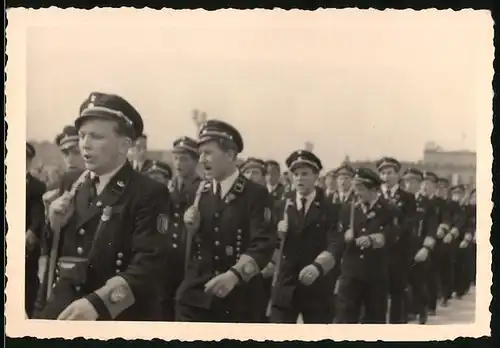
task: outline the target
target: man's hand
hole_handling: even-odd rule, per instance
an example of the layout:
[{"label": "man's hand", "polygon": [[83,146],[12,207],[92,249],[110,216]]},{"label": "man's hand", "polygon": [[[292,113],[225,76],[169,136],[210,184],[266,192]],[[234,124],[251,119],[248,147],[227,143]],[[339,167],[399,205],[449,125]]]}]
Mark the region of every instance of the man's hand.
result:
[{"label": "man's hand", "polygon": [[356,239],[355,241],[357,246],[363,249],[365,249],[371,246],[371,241],[369,236],[361,236],[357,238]]},{"label": "man's hand", "polygon": [[425,248],[421,248],[416,254],[414,260],[417,262],[422,262],[426,261],[429,255],[429,251]]},{"label": "man's hand", "polygon": [[282,220],[278,222],[277,228],[278,236],[281,238],[283,238],[286,234],[288,231],[288,225],[287,221],[283,220]]},{"label": "man's hand", "polygon": [[93,321],[97,320],[98,316],[97,312],[91,303],[85,298],[81,298],[73,302],[67,307],[63,311],[56,320],[84,320]]},{"label": "man's hand", "polygon": [[72,201],[73,197],[69,191],[67,191],[52,202],[49,207],[49,220],[50,224],[53,229],[59,229],[63,227],[68,221],[71,216],[74,212],[74,205]]},{"label": "man's hand", "polygon": [[275,264],[271,262],[266,265],[266,266],[261,272],[264,278],[269,278],[273,276],[275,271]]},{"label": "man's hand", "polygon": [[440,239],[444,237],[446,233],[446,229],[442,224],[440,225],[439,225],[436,233],[436,237]]},{"label": "man's hand", "polygon": [[385,244],[385,238],[383,234],[381,233],[376,233],[371,235],[371,240],[373,248],[375,248],[375,249],[383,247]]},{"label": "man's hand", "polygon": [[200,215],[199,211],[196,207],[192,206],[190,206],[186,211],[184,214],[184,221],[187,227],[191,229],[192,230],[197,230],[200,224]]},{"label": "man's hand", "polygon": [[34,232],[29,229],[28,229],[26,233],[26,247],[28,251],[33,251],[36,245],[37,245],[38,239]]},{"label": "man's hand", "polygon": [[301,270],[299,274],[299,281],[303,284],[307,286],[311,285],[319,276],[320,275],[319,271],[316,266],[312,265],[308,265]]},{"label": "man's hand", "polygon": [[447,234],[443,237],[443,242],[446,244],[452,243],[451,242],[453,238],[451,234],[449,233]]},{"label": "man's hand", "polygon": [[231,271],[228,271],[215,277],[208,281],[205,285],[205,293],[210,293],[220,298],[225,298],[233,289],[239,281],[238,277]]},{"label": "man's hand", "polygon": [[349,243],[350,242],[354,239],[354,233],[352,229],[348,229],[344,234],[344,238],[345,242]]},{"label": "man's hand", "polygon": [[459,232],[458,228],[454,227],[450,230],[450,234],[451,234],[453,238],[457,238],[459,236]]}]

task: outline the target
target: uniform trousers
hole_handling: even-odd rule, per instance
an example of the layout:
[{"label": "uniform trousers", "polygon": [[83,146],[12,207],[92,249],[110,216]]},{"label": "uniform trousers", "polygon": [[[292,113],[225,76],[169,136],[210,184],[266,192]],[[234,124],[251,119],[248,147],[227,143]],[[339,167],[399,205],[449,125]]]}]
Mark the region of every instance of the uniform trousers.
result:
[{"label": "uniform trousers", "polygon": [[401,258],[392,261],[389,266],[389,286],[390,300],[389,323],[394,324],[406,323],[406,317],[407,313],[406,304],[405,293],[408,281],[408,261]]},{"label": "uniform trousers", "polygon": [[38,275],[38,264],[40,253],[37,249],[36,251],[26,253],[25,264],[25,310],[28,317],[31,318],[33,315],[35,308],[35,304],[37,299],[37,295],[40,287],[40,281]]},{"label": "uniform trousers", "polygon": [[453,292],[454,264],[454,248],[452,244],[437,244],[435,252],[435,258],[437,269],[440,294],[444,300],[449,300]]},{"label": "uniform trousers", "polygon": [[364,312],[363,323],[380,324],[386,323],[386,318],[389,281],[387,278],[373,279],[369,280],[341,275],[339,279],[339,287],[337,296],[336,313],[336,323],[342,323],[355,324],[360,322],[361,309],[364,307]]},{"label": "uniform trousers", "polygon": [[169,275],[167,277],[166,283],[164,288],[165,290],[162,301],[163,313],[162,317],[164,321],[175,321],[176,297],[177,290],[184,278],[183,266],[182,265],[178,267],[172,268],[173,272]]},{"label": "uniform trousers", "polygon": [[435,311],[437,307],[438,293],[439,275],[438,268],[438,262],[435,254],[431,254],[429,257],[429,262],[427,276],[428,301],[428,309],[434,311]]},{"label": "uniform trousers", "polygon": [[260,320],[261,311],[253,310],[244,311],[240,310],[236,310],[214,307],[208,309],[189,305],[184,303],[177,302],[175,311],[176,321],[185,322],[208,322],[231,323],[258,323]]},{"label": "uniform trousers", "polygon": [[294,296],[290,307],[286,307],[274,305],[272,306],[270,320],[273,323],[296,324],[300,313],[302,315],[303,323],[306,324],[329,324],[333,323],[334,315],[333,304],[333,293],[331,298],[325,298],[325,301],[319,307],[317,304],[318,299],[312,299],[317,303],[314,307],[307,304],[307,299],[302,299],[298,296]]},{"label": "uniform trousers", "polygon": [[263,281],[264,292],[262,293],[264,294],[263,299],[261,306],[261,310],[260,319],[261,322],[268,323],[270,319],[267,315],[267,310],[271,295],[272,289],[272,283],[273,277],[268,277],[270,278],[265,278]]},{"label": "uniform trousers", "polygon": [[458,248],[457,255],[455,265],[455,290],[458,297],[462,296],[467,293],[472,282],[471,275],[473,267],[472,261],[470,256],[472,251],[470,244],[468,247],[462,249]]},{"label": "uniform trousers", "polygon": [[412,300],[413,309],[415,314],[421,315],[425,315],[427,312],[427,308],[429,300],[428,286],[427,282],[429,266],[430,260],[428,259],[425,261],[416,263],[411,267],[409,277],[409,283],[411,288]]}]

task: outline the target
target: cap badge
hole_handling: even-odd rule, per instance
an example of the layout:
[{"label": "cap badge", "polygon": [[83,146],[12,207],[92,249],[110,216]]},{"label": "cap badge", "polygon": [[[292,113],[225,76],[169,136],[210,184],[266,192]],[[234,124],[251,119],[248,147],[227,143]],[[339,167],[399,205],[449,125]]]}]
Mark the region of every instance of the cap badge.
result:
[{"label": "cap badge", "polygon": [[121,181],[117,181],[117,186],[121,187],[122,189],[125,185],[125,183],[124,182],[120,180]]}]

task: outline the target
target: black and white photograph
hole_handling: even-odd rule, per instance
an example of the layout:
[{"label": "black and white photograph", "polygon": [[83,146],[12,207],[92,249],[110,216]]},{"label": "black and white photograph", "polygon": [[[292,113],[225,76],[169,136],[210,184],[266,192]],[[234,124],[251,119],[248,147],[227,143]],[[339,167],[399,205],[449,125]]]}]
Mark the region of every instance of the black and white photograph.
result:
[{"label": "black and white photograph", "polygon": [[37,10],[13,9],[8,11],[6,108],[8,129],[6,140],[7,240],[6,332],[10,337],[216,340],[225,338],[263,340],[433,340],[489,335],[491,291],[491,154],[493,51],[493,20],[487,11],[337,10],[243,10],[193,11],[116,9],[68,10],[54,8]]}]

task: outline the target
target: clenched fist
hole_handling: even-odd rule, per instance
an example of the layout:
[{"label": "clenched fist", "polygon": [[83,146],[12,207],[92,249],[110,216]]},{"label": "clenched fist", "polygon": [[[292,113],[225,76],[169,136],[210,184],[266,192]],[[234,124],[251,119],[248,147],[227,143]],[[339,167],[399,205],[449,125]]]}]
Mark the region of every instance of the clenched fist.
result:
[{"label": "clenched fist", "polygon": [[282,220],[280,221],[279,221],[277,226],[278,234],[280,238],[284,238],[283,237],[288,231],[288,225],[287,221],[283,220]]},{"label": "clenched fist", "polygon": [[199,211],[196,207],[192,206],[190,206],[186,211],[184,214],[184,221],[187,227],[194,230],[198,229],[198,228],[200,224],[200,215]]},{"label": "clenched fist", "polygon": [[74,212],[73,195],[68,191],[67,191],[57,198],[50,204],[48,216],[51,227],[56,230],[61,229],[68,221],[71,216]]},{"label": "clenched fist", "polygon": [[344,237],[345,242],[351,242],[354,238],[354,234],[352,229],[349,229],[345,232]]},{"label": "clenched fist", "polygon": [[453,239],[452,235],[448,233],[448,234],[445,235],[443,239],[443,241],[445,244],[449,244],[452,240]]},{"label": "clenched fist", "polygon": [[269,262],[263,270],[261,272],[264,279],[269,278],[273,276],[275,271],[275,265],[273,262]]},{"label": "clenched fist", "polygon": [[308,265],[301,270],[299,274],[299,281],[303,284],[307,286],[311,285],[315,280],[319,277],[320,273],[316,266],[312,265]]},{"label": "clenched fist", "polygon": [[429,255],[429,251],[425,248],[421,248],[417,253],[415,256],[414,260],[417,262],[422,262],[426,261]]}]

